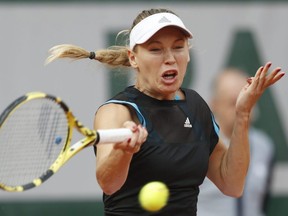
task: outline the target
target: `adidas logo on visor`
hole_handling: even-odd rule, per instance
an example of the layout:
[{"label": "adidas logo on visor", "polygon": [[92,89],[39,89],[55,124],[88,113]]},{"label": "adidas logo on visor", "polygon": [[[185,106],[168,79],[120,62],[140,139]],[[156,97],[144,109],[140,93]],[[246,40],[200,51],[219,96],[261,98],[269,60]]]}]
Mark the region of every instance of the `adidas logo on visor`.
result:
[{"label": "adidas logo on visor", "polygon": [[170,22],[168,23],[172,22],[164,16],[157,22],[160,23],[165,23]]}]

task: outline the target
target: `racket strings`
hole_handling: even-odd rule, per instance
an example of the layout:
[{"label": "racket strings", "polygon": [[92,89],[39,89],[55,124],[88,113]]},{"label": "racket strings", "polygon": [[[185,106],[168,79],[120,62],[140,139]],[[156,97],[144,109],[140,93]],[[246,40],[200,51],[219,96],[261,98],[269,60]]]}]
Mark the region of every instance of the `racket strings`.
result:
[{"label": "racket strings", "polygon": [[18,108],[11,113],[1,126],[0,135],[0,182],[10,186],[18,186],[27,184],[43,175],[57,158],[64,146],[66,142],[68,134],[68,123],[66,115],[58,103],[52,100],[45,98],[33,99],[21,104]]}]

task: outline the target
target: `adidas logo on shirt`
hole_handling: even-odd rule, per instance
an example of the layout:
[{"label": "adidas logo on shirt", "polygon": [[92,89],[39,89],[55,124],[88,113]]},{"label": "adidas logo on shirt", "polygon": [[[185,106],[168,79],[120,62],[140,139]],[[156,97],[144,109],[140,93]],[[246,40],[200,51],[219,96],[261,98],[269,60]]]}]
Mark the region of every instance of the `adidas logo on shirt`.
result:
[{"label": "adidas logo on shirt", "polygon": [[184,127],[188,128],[192,128],[192,124],[191,124],[189,119],[187,116],[185,123],[184,122]]}]

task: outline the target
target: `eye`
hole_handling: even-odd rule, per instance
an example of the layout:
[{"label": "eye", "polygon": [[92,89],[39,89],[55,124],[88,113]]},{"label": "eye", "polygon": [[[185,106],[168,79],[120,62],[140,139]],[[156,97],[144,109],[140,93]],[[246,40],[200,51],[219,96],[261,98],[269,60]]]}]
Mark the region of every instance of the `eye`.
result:
[{"label": "eye", "polygon": [[175,44],[173,48],[176,49],[183,49],[185,47],[183,43],[178,43],[176,44]]},{"label": "eye", "polygon": [[185,48],[185,41],[184,41],[181,39],[176,41],[175,42],[173,46],[173,49],[177,49],[176,50]]},{"label": "eye", "polygon": [[175,46],[174,49],[183,49],[185,47],[181,45],[177,45],[179,46]]},{"label": "eye", "polygon": [[157,52],[161,51],[161,48],[156,47],[153,47],[149,48],[149,51],[153,52]]},{"label": "eye", "polygon": [[155,48],[150,48],[149,51],[155,53],[161,52],[161,48],[159,48],[153,47]]}]

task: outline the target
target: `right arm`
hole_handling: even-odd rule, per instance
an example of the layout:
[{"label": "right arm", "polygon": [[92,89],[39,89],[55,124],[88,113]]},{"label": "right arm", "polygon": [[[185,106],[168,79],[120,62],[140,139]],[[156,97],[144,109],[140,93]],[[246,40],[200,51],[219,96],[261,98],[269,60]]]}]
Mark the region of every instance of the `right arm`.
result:
[{"label": "right arm", "polygon": [[145,141],[147,136],[147,132],[145,128],[138,124],[138,120],[135,114],[129,110],[126,106],[118,104],[107,104],[100,107],[96,114],[94,122],[94,129],[105,129],[118,128],[125,127],[130,129],[133,133],[132,138],[121,143],[113,143],[109,144],[97,145],[96,164],[96,177],[99,184],[105,194],[111,195],[122,187],[126,180],[128,173],[133,154],[139,151],[141,146]]}]

